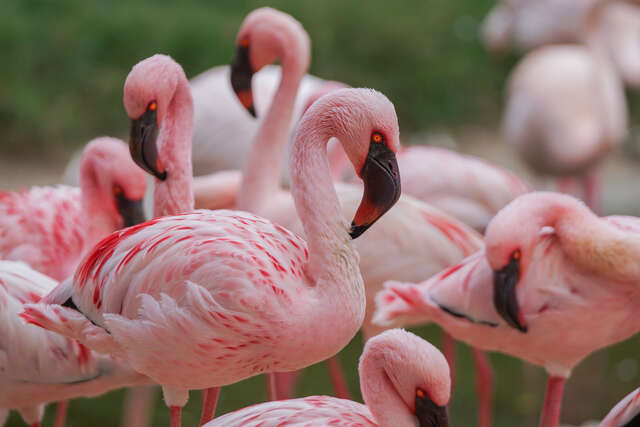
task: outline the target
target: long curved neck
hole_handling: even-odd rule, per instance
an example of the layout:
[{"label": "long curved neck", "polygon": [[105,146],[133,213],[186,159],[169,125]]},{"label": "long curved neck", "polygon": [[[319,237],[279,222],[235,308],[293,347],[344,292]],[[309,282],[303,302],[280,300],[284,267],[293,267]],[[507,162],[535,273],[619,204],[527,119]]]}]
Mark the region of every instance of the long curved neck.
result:
[{"label": "long curved neck", "polygon": [[269,109],[254,138],[250,152],[244,166],[242,183],[238,196],[238,204],[236,208],[259,214],[263,208],[280,188],[280,180],[282,168],[282,157],[289,138],[289,131],[298,88],[306,69],[301,64],[309,61],[302,62],[290,56],[282,61],[282,75],[280,84]]},{"label": "long curved neck", "polygon": [[82,215],[81,220],[86,231],[85,238],[85,249],[89,249],[105,236],[118,228],[114,215],[115,213],[113,207],[110,212],[106,207],[103,193],[100,188],[96,174],[96,159],[91,158],[82,160],[80,172],[80,182]]},{"label": "long curved neck", "polygon": [[359,371],[362,395],[365,403],[369,408],[379,426],[411,426],[416,425],[416,419],[398,393],[391,380],[388,371],[392,367],[388,366],[384,351],[370,351],[364,354],[359,367]]},{"label": "long curved neck", "polygon": [[175,93],[167,109],[158,138],[159,155],[167,174],[167,179],[163,181],[155,180],[154,205],[154,217],[173,215],[184,212],[188,212],[194,210],[194,201],[192,187],[192,162],[191,157],[193,125],[193,103],[188,82],[183,74],[179,79]]},{"label": "long curved neck", "polygon": [[600,274],[613,280],[628,281],[640,281],[640,240],[635,233],[625,232],[597,216],[581,203],[571,200],[546,209],[546,218],[542,217],[543,224],[553,227],[565,253],[574,262],[585,270]]}]

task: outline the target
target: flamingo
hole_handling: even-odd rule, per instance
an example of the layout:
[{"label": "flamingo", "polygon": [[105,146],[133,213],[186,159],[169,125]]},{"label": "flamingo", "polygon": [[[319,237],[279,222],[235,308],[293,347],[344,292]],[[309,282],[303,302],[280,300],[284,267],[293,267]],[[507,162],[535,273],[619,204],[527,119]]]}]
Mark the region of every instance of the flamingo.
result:
[{"label": "flamingo", "polygon": [[[0,260],[0,426],[9,409],[16,409],[30,426],[35,427],[40,425],[45,404],[54,401],[80,397],[93,397],[115,389],[132,385],[149,383],[148,379],[109,357],[95,354],[77,342],[32,325],[25,324],[19,316],[26,303],[36,303],[57,285],[57,281],[34,270],[22,262]],[[58,418],[55,425],[61,427],[64,423],[63,418]],[[65,416],[59,412],[58,416]]]},{"label": "flamingo", "polygon": [[103,137],[92,140],[82,153],[80,189],[67,186],[45,187],[34,187],[26,191],[12,192],[0,191],[0,259],[26,262],[33,268],[57,280],[63,280],[72,274],[83,254],[102,238],[115,230],[144,221],[141,201],[146,187],[145,176],[131,159],[125,143],[113,138]]},{"label": "flamingo", "polygon": [[447,270],[419,284],[388,282],[376,298],[377,308],[374,321],[383,324],[403,324],[434,321],[458,339],[482,349],[504,352],[545,368],[550,376],[540,426],[556,426],[559,419],[564,383],[574,366],[594,351],[630,337],[640,329],[640,323],[636,321],[636,308],[640,298],[637,282],[640,277],[638,237],[640,233],[640,222],[637,218],[615,216],[599,218],[576,198],[556,193],[538,192],[521,196],[499,212],[489,225],[485,237],[486,248]]},{"label": "flamingo", "polygon": [[[343,89],[326,96],[307,111],[297,130],[291,151],[292,193],[304,225],[307,241],[263,218],[239,211],[201,211],[161,217],[112,234],[99,243],[78,268],[73,279],[47,297],[46,303],[27,306],[23,317],[48,329],[79,339],[90,348],[122,357],[136,369],[162,385],[166,404],[171,408],[171,427],[179,426],[181,410],[188,398],[188,390],[223,386],[264,372],[296,370],[330,357],[346,345],[361,326],[365,308],[364,288],[358,266],[358,256],[351,241],[364,232],[396,202],[401,191],[394,155],[398,145],[398,126],[393,104],[381,93],[366,89]],[[156,209],[187,208],[193,199],[186,167],[190,161],[190,129],[179,127],[180,115],[190,113],[188,84],[181,67],[167,56],[157,55],[135,65],[125,84],[125,106],[132,121],[132,152],[137,163],[159,178],[154,192],[166,197],[161,202],[156,199]],[[365,195],[350,227],[342,217],[326,160],[326,143],[330,137],[337,137],[365,182]],[[78,310],[60,305],[68,296]],[[159,162],[159,153],[172,155]]]},{"label": "flamingo", "polygon": [[637,425],[640,420],[640,387],[629,394],[617,404],[611,410],[598,426],[600,427],[632,427]]},{"label": "flamingo", "polygon": [[[614,71],[601,42],[591,28],[585,36],[588,47],[563,45],[542,48],[526,56],[518,65],[510,78],[507,102],[504,113],[503,134],[506,141],[517,148],[524,161],[538,173],[564,177],[573,176],[583,176],[584,196],[588,205],[595,211],[599,210],[599,194],[594,168],[611,149],[623,141],[627,133],[627,109],[624,91],[620,80]],[[604,5],[590,12],[591,21],[596,19]]]},{"label": "flamingo", "polygon": [[304,398],[258,404],[227,414],[208,423],[205,427],[225,427],[290,426],[300,425],[311,426],[344,425],[353,426],[395,426],[399,427],[422,426],[445,427],[449,425],[446,406],[450,397],[450,380],[449,367],[445,358],[433,345],[413,334],[399,329],[386,331],[370,339],[366,344],[359,363],[359,371],[362,394],[366,405],[347,400],[325,396],[312,396]]}]

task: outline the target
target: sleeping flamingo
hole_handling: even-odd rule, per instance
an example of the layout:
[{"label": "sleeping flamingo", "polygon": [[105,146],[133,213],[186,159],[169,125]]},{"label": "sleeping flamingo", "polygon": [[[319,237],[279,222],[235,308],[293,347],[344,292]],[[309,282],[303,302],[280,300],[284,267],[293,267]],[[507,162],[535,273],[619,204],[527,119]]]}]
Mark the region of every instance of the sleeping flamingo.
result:
[{"label": "sleeping flamingo", "polygon": [[359,365],[360,383],[365,405],[348,400],[324,396],[313,396],[304,398],[258,404],[227,414],[208,423],[205,427],[224,427],[291,426],[304,425],[309,427],[334,425],[351,426],[384,426],[405,427],[416,426],[447,427],[449,423],[446,407],[450,397],[450,381],[449,366],[441,353],[428,342],[409,332],[397,329],[384,332],[372,338],[366,343]]},{"label": "sleeping flamingo", "polygon": [[136,224],[144,220],[141,201],[146,187],[145,175],[131,159],[127,147],[122,141],[113,138],[104,137],[91,140],[82,153],[80,189],[66,186],[46,187],[35,187],[27,191],[13,192],[0,191],[0,259],[22,261],[27,263],[33,268],[57,280],[62,280],[71,275],[85,252],[106,235],[123,227]]},{"label": "sleeping flamingo", "polygon": [[[595,211],[599,211],[599,194],[594,168],[611,149],[623,141],[627,133],[627,108],[623,87],[611,64],[602,42],[590,26],[584,39],[588,47],[573,45],[560,45],[542,48],[527,55],[518,65],[511,75],[503,121],[503,134],[506,141],[517,148],[523,160],[538,173],[564,177],[583,177],[584,195],[586,203]],[[598,7],[593,7],[587,24],[598,18],[605,2]]]},{"label": "sleeping flamingo", "polygon": [[637,426],[640,421],[640,387],[629,394],[617,404],[611,410],[598,426],[600,427],[632,427]]},{"label": "sleeping flamingo", "polygon": [[[398,127],[394,107],[381,93],[365,89],[343,89],[323,98],[309,109],[299,125],[291,150],[292,194],[305,227],[306,242],[284,228],[259,217],[238,211],[202,211],[158,218],[110,235],[97,245],[77,270],[72,283],[58,288],[46,298],[51,305],[37,304],[25,308],[24,317],[44,327],[78,339],[89,347],[125,358],[133,367],[161,384],[174,427],[180,424],[181,407],[188,401],[188,390],[223,386],[264,372],[296,370],[334,355],[355,335],[363,320],[365,305],[364,288],[358,266],[358,257],[351,240],[364,232],[395,203],[401,193],[394,153],[398,145]],[[124,104],[132,121],[132,143],[135,160],[158,178],[155,192],[167,197],[156,208],[188,208],[192,197],[190,178],[185,167],[190,161],[190,129],[178,127],[181,114],[188,114],[189,87],[181,67],[167,56],[157,55],[136,65],[126,80]],[[326,160],[326,143],[332,136],[339,139],[365,183],[365,195],[350,227],[342,217]],[[170,161],[159,162],[158,153],[171,153]],[[58,305],[72,302],[78,310]]]},{"label": "sleeping flamingo", "polygon": [[489,225],[485,237],[486,249],[475,254],[459,264],[420,284],[407,284],[388,282],[376,298],[377,306],[375,321],[384,324],[404,324],[434,321],[458,339],[482,349],[500,351],[544,367],[550,375],[541,426],[554,426],[558,423],[564,383],[574,366],[594,351],[625,339],[640,330],[640,322],[636,321],[640,292],[637,285],[640,274],[639,219],[631,217],[598,217],[581,202],[567,195],[541,192],[521,196],[498,213]]},{"label": "sleeping flamingo", "polygon": [[[32,427],[40,425],[45,404],[53,401],[81,397],[93,397],[115,389],[132,385],[149,383],[148,379],[107,356],[96,355],[77,342],[33,325],[25,324],[19,316],[25,303],[36,303],[57,285],[56,281],[32,269],[24,263],[12,261],[0,261],[0,425],[4,425],[3,418],[11,408],[19,411],[24,420]],[[58,419],[55,426],[62,426],[62,419]]]}]

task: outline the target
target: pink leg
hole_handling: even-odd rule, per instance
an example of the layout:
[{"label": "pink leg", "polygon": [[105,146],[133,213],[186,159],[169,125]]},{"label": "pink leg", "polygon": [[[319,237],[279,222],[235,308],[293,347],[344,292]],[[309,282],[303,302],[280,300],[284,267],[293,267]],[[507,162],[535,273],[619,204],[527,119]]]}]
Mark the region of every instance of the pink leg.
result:
[{"label": "pink leg", "polygon": [[220,390],[219,386],[203,390],[203,405],[200,423],[200,427],[205,424],[214,418],[216,408]]},{"label": "pink leg", "polygon": [[41,423],[40,422],[36,422],[34,423],[33,423],[29,426],[32,427],[41,427]]},{"label": "pink leg", "polygon": [[276,373],[267,373],[266,376],[267,382],[268,400],[272,401],[279,400],[280,397],[279,394],[277,375]]},{"label": "pink leg", "polygon": [[276,378],[276,382],[277,390],[278,394],[281,399],[289,399],[293,398],[298,379],[301,371],[293,371],[291,372],[287,372],[279,373],[275,374]]},{"label": "pink leg", "polygon": [[558,377],[549,377],[546,391],[545,400],[540,423],[540,427],[557,427],[560,419],[560,415],[565,379]]},{"label": "pink leg", "polygon": [[127,390],[125,396],[123,413],[121,419],[121,425],[124,427],[149,427],[151,424],[151,418],[155,402],[156,388],[153,386],[139,386]]},{"label": "pink leg", "polygon": [[574,196],[577,196],[576,191],[576,179],[568,177],[564,177],[562,178],[558,178],[556,182],[556,187],[557,191],[562,193],[567,194]]},{"label": "pink leg", "polygon": [[331,382],[333,386],[336,397],[344,399],[350,399],[350,395],[347,384],[342,372],[341,364],[337,354],[327,360],[327,364],[329,371]]},{"label": "pink leg", "polygon": [[181,412],[182,408],[178,406],[171,406],[170,409],[170,427],[181,427]]},{"label": "pink leg", "polygon": [[478,427],[490,427],[492,424],[492,402],[493,380],[493,372],[490,361],[485,352],[476,349],[472,349],[473,356],[476,370],[476,387],[478,398]]},{"label": "pink leg", "polygon": [[443,330],[442,333],[442,351],[448,363],[450,368],[451,378],[451,391],[453,391],[455,383],[456,377],[456,345],[455,341],[452,336]]},{"label": "pink leg", "polygon": [[584,200],[586,204],[593,212],[597,214],[601,214],[602,203],[601,196],[601,183],[599,177],[597,173],[592,171],[586,175],[583,179],[584,191]]},{"label": "pink leg", "polygon": [[64,427],[65,424],[68,405],[68,402],[69,401],[66,400],[58,402],[56,410],[56,415],[54,423],[54,427]]}]

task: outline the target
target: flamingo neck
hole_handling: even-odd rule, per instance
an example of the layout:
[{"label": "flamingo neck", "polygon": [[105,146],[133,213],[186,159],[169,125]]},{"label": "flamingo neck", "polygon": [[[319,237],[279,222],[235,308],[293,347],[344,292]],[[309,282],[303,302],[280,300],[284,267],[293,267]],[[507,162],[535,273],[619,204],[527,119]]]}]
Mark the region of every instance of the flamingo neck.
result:
[{"label": "flamingo neck", "polygon": [[410,411],[407,405],[400,396],[392,381],[395,376],[389,363],[386,359],[387,352],[383,351],[371,351],[364,354],[360,362],[359,371],[361,387],[361,392],[365,403],[374,417],[379,426],[404,425],[408,426],[416,424],[416,418]]},{"label": "flamingo neck", "polygon": [[304,66],[305,61],[298,61],[285,57],[282,64],[282,75],[280,84],[276,92],[270,107],[255,136],[247,159],[244,166],[242,183],[238,195],[238,209],[260,214],[262,209],[266,206],[275,193],[279,190],[282,165],[283,152],[289,139],[289,133],[296,97],[301,80],[306,70]]},{"label": "flamingo neck", "polygon": [[81,207],[82,214],[81,220],[86,231],[84,248],[89,249],[106,235],[123,226],[118,220],[119,216],[116,209],[115,204],[110,198],[104,196],[103,192],[100,187],[96,173],[96,165],[97,159],[90,158],[82,162],[80,173]]},{"label": "flamingo neck", "polygon": [[159,154],[163,166],[167,173],[166,181],[155,180],[154,205],[154,216],[158,217],[192,211],[194,207],[194,201],[192,187],[192,162],[191,158],[193,126],[193,103],[188,82],[185,76],[181,74],[174,95],[169,104],[157,140]]}]

